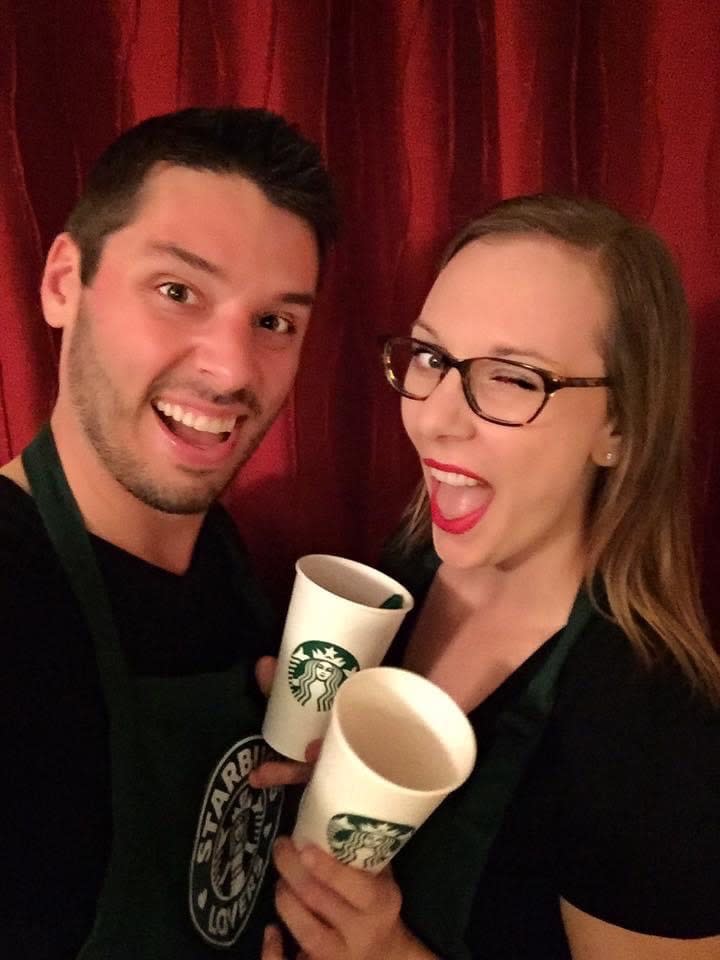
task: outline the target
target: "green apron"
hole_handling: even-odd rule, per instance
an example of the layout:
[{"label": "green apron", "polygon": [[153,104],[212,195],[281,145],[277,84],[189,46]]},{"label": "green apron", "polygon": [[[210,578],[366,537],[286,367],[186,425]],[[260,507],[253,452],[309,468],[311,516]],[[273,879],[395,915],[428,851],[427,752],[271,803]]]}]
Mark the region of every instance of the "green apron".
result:
[{"label": "green apron", "polygon": [[[241,651],[244,658],[228,671],[189,676],[137,678],[130,676],[117,636],[106,588],[81,516],[64,475],[49,426],[44,428],[23,454],[23,462],[37,507],[92,632],[109,725],[113,834],[111,852],[93,929],[77,960],[188,960],[224,954],[256,960],[260,956],[263,926],[273,918],[271,883],[266,871],[282,808],[282,790],[255,790],[247,783],[248,773],[271,753],[259,734],[265,704],[253,680],[254,661],[265,648]],[[252,588],[246,562],[230,520],[221,508],[214,508],[207,520],[219,526],[235,576],[233,596],[259,643],[270,635],[273,620]]]},{"label": "green apron", "polygon": [[[585,590],[580,590],[565,628],[551,640],[548,654],[513,702],[497,716],[492,744],[461,789],[450,795],[394,860],[395,874],[403,893],[403,916],[413,931],[445,960],[465,960],[473,955],[465,944],[474,899],[486,866],[491,848],[501,826],[507,809],[545,730],[556,699],[559,677],[569,652],[594,615],[594,608]],[[433,576],[439,562],[430,562],[427,557],[419,560],[418,572],[423,581]],[[452,869],[438,872],[437,863],[452,864]]]}]

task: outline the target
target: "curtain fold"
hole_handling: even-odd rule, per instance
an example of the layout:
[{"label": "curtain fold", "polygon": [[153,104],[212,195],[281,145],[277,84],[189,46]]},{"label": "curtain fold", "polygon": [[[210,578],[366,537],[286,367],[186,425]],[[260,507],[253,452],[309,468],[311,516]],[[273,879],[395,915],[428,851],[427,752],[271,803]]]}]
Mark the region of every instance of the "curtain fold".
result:
[{"label": "curtain fold", "polygon": [[[717,447],[720,353],[720,53],[720,5],[713,0],[542,0],[152,0],[111,0],[95,4],[0,0],[0,303],[0,459],[17,454],[52,407],[58,344],[41,319],[37,290],[44,252],[66,216],[94,157],[119,131],[147,116],[193,104],[261,105],[283,113],[321,144],[338,185],[345,223],[332,260],[293,396],[261,448],[228,493],[228,501],[261,565],[282,591],[290,582],[295,557],[316,549],[371,559],[394,526],[419,473],[400,426],[398,404],[380,380],[376,336],[406,330],[423,299],[443,245],[459,224],[499,197],[540,190],[576,191],[607,200],[629,214],[645,218],[663,234],[679,258],[697,326],[695,511],[708,588],[720,576],[720,466]],[[720,600],[708,589],[710,615],[720,623]]]}]

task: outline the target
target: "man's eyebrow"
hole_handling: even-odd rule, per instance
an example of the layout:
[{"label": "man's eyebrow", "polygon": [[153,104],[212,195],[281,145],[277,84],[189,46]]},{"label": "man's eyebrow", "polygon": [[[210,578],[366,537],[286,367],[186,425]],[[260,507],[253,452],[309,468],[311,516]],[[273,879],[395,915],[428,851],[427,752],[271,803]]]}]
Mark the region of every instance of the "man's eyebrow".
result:
[{"label": "man's eyebrow", "polygon": [[278,295],[278,300],[283,303],[287,304],[312,307],[315,301],[315,295],[312,293],[299,293],[289,292]]},{"label": "man's eyebrow", "polygon": [[[148,244],[148,248],[151,252],[168,254],[188,265],[211,275],[227,280],[227,274],[221,267],[186,249],[175,244],[156,241]],[[288,292],[277,295],[277,300],[284,304],[313,307],[315,301],[315,292]]]},{"label": "man's eyebrow", "polygon": [[184,263],[190,266],[212,275],[221,277],[225,275],[223,270],[218,265],[214,264],[195,253],[175,244],[162,242],[153,242],[148,245],[148,249],[152,252],[168,254],[180,260]]}]

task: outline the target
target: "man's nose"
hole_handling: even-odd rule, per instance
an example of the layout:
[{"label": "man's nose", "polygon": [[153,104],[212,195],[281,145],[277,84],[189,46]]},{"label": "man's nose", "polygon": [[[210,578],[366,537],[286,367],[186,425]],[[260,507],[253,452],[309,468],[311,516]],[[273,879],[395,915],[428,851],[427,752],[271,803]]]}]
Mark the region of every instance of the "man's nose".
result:
[{"label": "man's nose", "polygon": [[196,337],[194,345],[194,360],[198,371],[206,378],[210,379],[217,392],[222,393],[241,389],[256,382],[259,372],[257,358],[254,318],[249,312],[236,310],[217,315]]}]

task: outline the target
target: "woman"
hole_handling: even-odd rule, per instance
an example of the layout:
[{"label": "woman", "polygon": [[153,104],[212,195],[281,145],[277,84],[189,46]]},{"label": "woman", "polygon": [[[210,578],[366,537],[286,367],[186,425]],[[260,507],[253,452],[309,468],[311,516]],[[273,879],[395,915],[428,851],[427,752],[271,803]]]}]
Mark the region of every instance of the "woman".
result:
[{"label": "woman", "polygon": [[[387,340],[383,357],[388,380],[402,394],[403,423],[420,457],[424,480],[395,554],[395,571],[416,594],[416,609],[389,659],[425,675],[447,690],[468,713],[479,739],[478,766],[466,785],[445,802],[392,863],[403,898],[402,922],[396,919],[399,897],[390,873],[375,880],[280,841],[276,858],[281,875],[277,908],[309,957],[540,958],[690,960],[720,957],[720,661],[707,638],[694,577],[688,518],[689,327],[684,296],[672,262],[658,237],[599,204],[540,195],[506,201],[466,227],[454,240],[410,337]],[[267,956],[278,950],[270,933]]]}]

